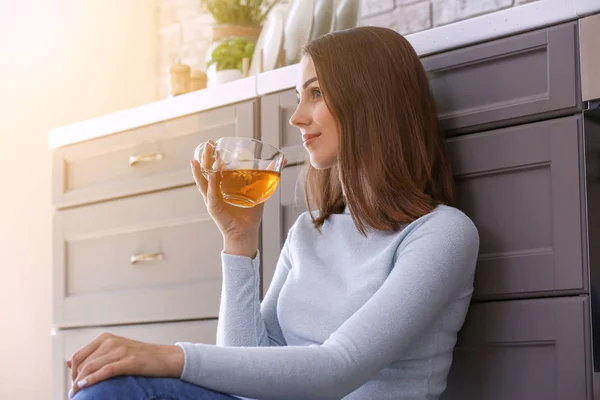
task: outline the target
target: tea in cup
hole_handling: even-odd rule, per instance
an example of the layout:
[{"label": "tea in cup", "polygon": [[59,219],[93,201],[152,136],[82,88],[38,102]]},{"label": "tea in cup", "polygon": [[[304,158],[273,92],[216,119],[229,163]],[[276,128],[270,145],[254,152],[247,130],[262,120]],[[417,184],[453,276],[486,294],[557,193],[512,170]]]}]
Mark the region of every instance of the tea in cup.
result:
[{"label": "tea in cup", "polygon": [[[217,140],[214,145],[208,142],[203,142],[195,149],[194,158],[200,163],[202,172],[206,178],[211,173],[219,174],[219,188],[224,202],[238,207],[251,208],[265,201],[272,196],[276,189],[280,179],[280,174],[284,164],[284,154],[277,148],[255,139],[239,137],[225,137]],[[212,165],[206,166],[207,162],[202,160],[206,146],[213,146],[212,159]]]}]

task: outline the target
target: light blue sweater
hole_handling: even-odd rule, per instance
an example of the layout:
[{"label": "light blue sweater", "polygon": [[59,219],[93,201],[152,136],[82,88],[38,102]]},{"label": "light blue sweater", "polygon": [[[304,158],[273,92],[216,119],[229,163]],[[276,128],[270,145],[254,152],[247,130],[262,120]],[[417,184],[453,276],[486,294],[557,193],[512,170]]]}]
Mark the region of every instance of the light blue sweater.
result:
[{"label": "light blue sweater", "polygon": [[258,399],[290,399],[435,400],[445,388],[457,334],[463,323],[471,298],[479,241],[477,229],[469,218],[457,209],[442,205],[396,232],[373,231],[365,238],[357,230],[349,213],[333,215],[324,223],[321,234],[313,226],[308,212],[301,215],[292,227],[282,250],[273,280],[263,302],[259,302],[259,260],[223,254],[223,287],[216,345],[178,343],[186,354],[182,380],[218,391]]}]

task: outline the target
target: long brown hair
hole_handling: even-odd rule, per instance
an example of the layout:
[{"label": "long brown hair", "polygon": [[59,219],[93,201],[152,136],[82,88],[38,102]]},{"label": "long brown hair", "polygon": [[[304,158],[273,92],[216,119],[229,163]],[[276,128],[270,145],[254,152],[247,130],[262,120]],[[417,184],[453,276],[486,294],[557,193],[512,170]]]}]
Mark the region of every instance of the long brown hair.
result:
[{"label": "long brown hair", "polygon": [[369,229],[397,231],[404,223],[409,223],[430,212],[439,204],[454,205],[454,183],[450,164],[438,121],[437,110],[426,73],[416,52],[404,37],[391,29],[376,27],[360,27],[327,34],[307,44],[302,53],[311,57],[326,104],[340,127],[337,165],[327,170],[318,170],[307,164],[305,194],[308,210],[313,203],[319,210],[319,216],[312,216],[315,227],[320,228],[331,214],[340,213],[347,205],[358,229],[364,236]]}]

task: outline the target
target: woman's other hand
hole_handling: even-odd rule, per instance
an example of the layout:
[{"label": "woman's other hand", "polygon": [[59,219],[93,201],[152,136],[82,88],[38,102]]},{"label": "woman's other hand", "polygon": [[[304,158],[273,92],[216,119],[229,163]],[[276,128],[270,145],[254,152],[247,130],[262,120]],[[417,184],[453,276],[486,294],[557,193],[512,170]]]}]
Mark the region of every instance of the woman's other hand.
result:
[{"label": "woman's other hand", "polygon": [[73,354],[72,358],[67,361],[67,365],[72,371],[73,387],[69,393],[71,397],[82,388],[91,386],[101,381],[117,376],[128,375],[162,377],[174,377],[179,378],[182,372],[184,363],[184,354],[182,349],[175,345],[162,345],[145,343],[106,333],[102,333],[91,342]]}]

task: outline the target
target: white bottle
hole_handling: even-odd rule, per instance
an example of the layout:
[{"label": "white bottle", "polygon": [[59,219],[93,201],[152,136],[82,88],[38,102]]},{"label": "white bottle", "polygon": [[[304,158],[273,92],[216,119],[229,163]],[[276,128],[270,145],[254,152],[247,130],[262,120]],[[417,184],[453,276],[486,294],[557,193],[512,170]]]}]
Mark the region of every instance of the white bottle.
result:
[{"label": "white bottle", "polygon": [[358,23],[358,19],[360,10],[360,0],[340,0],[336,8],[334,29],[335,31],[352,28],[356,27]]}]

